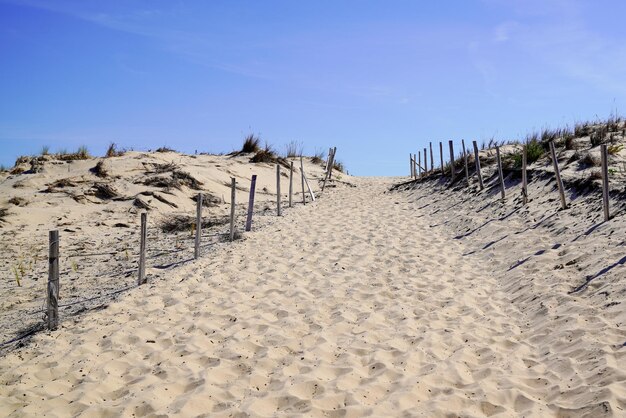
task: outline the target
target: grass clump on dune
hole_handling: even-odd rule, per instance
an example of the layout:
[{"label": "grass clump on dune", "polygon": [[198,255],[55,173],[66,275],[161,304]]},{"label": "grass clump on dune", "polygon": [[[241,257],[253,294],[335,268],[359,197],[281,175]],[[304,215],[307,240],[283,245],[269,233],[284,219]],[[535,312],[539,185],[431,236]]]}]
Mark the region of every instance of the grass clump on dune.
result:
[{"label": "grass clump on dune", "polygon": [[255,134],[249,134],[245,139],[240,152],[243,153],[255,153],[259,151],[260,149],[260,139],[259,137],[254,135]]}]

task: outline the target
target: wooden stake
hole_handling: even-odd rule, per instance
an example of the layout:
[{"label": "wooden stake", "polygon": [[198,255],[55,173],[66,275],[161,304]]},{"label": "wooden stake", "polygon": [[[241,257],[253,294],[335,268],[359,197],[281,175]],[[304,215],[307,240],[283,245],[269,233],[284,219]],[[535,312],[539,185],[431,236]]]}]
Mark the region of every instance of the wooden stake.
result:
[{"label": "wooden stake", "polygon": [[146,248],[147,244],[147,213],[143,212],[145,213],[141,213],[141,218],[140,241],[140,247],[138,275],[138,285],[145,284],[147,281],[145,275]]},{"label": "wooden stake", "polygon": [[567,209],[567,204],[565,196],[563,183],[561,177],[555,150],[554,143],[553,141],[550,141],[550,151],[553,162],[554,169],[561,202],[562,209]]},{"label": "wooden stake", "polygon": [[455,177],[454,157],[454,145],[452,140],[449,140],[450,161],[451,184],[452,183],[454,183]]},{"label": "wooden stake", "polygon": [[197,196],[196,232],[195,241],[194,254],[194,258],[198,260],[200,253],[201,236],[202,230],[202,195],[200,192]]},{"label": "wooden stake", "polygon": [[[329,173],[328,178],[329,180],[332,179],[332,174],[335,161],[336,151],[336,149],[338,148],[334,147],[332,153],[332,159],[331,164],[329,168]],[[306,177],[305,178],[306,180]]]},{"label": "wooden stake", "polygon": [[[325,175],[321,190],[323,191],[325,187],[326,182],[331,178],[333,165],[334,163],[334,158],[335,154],[333,149],[331,149],[331,154],[329,158],[329,166],[328,170]],[[306,182],[306,178],[304,175],[304,170],[302,170],[303,174],[303,177]],[[307,185],[308,187],[308,183],[307,181]]]},{"label": "wooden stake", "polygon": [[417,158],[416,154],[413,154],[413,170],[415,179],[419,178],[418,177],[417,172],[418,174],[417,162]]},{"label": "wooden stake", "polygon": [[424,174],[425,176],[428,171],[427,154],[427,149],[425,148],[423,148],[424,162]]},{"label": "wooden stake", "polygon": [[290,162],[290,167],[289,186],[289,207],[291,208],[293,205],[293,201],[292,197],[293,193],[293,161]]},{"label": "wooden stake", "polygon": [[505,200],[505,186],[502,167],[500,152],[499,146],[496,146],[496,154],[498,171],[499,179],[501,190],[501,198]]},{"label": "wooden stake", "polygon": [[430,170],[432,173],[434,170],[434,162],[433,151],[432,142],[429,142],[430,154],[431,167]]},{"label": "wooden stake", "polygon": [[484,186],[481,171],[479,155],[478,146],[476,141],[473,141],[473,145],[475,158],[475,162],[476,170],[478,178],[480,190],[483,190]]},{"label": "wooden stake", "polygon": [[601,160],[602,182],[603,200],[604,222],[609,221],[610,217],[609,204],[609,189],[608,166],[608,152],[606,144],[601,144]]},{"label": "wooden stake", "polygon": [[252,222],[255,194],[255,190],[257,175],[252,175],[250,191],[248,208],[246,224],[245,231],[250,231]]},{"label": "wooden stake", "polygon": [[277,201],[277,216],[281,216],[281,200],[280,179],[280,166],[278,163],[276,166],[276,173]]},{"label": "wooden stake", "polygon": [[528,201],[527,177],[527,146],[524,144],[522,152],[522,199],[523,205],[526,205]]},{"label": "wooden stake", "polygon": [[462,144],[464,161],[465,165],[465,171],[466,181],[468,186],[470,185],[469,176],[468,161],[468,157],[464,141],[464,139],[462,139]]},{"label": "wooden stake", "polygon": [[236,194],[236,179],[231,177],[231,199],[230,222],[230,241],[234,241],[235,229],[235,216]]},{"label": "wooden stake", "polygon": [[413,162],[412,153],[410,153],[410,176],[413,180],[414,177],[413,170]]},{"label": "wooden stake", "polygon": [[302,194],[303,204],[306,205],[305,183],[304,178],[305,180],[304,173],[303,162],[303,158],[301,155],[300,159],[301,165],[301,178],[302,190]]},{"label": "wooden stake", "polygon": [[443,147],[442,142],[439,142],[440,153],[441,171],[442,175],[444,175],[444,166]]},{"label": "wooden stake", "polygon": [[58,230],[49,231],[49,272],[47,288],[47,328],[50,330],[57,330],[59,321],[58,310],[59,282],[59,234]]},{"label": "wooden stake", "polygon": [[421,158],[421,153],[418,152],[417,154],[418,160],[418,170],[419,176],[421,179],[422,175]]}]

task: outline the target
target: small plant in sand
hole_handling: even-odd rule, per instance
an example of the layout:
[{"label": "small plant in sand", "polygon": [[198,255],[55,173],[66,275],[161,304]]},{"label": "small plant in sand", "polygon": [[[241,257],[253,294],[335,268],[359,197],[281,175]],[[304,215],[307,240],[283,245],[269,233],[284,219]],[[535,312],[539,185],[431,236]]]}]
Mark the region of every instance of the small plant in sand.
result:
[{"label": "small plant in sand", "polygon": [[125,151],[123,150],[119,150],[114,142],[111,142],[108,147],[105,156],[106,158],[117,157],[124,155]]},{"label": "small plant in sand", "polygon": [[301,142],[295,141],[290,141],[285,147],[286,150],[285,155],[286,158],[295,158],[301,156],[303,153],[303,145]]},{"label": "small plant in sand", "polygon": [[41,148],[40,155],[44,156],[49,155],[50,147],[46,145]]},{"label": "small plant in sand", "polygon": [[344,164],[340,161],[339,160],[335,160],[333,163],[333,169],[339,171],[343,173],[345,170]]},{"label": "small plant in sand", "polygon": [[320,164],[324,162],[325,153],[323,150],[317,149],[316,149],[314,154],[312,158],[311,157],[311,162],[314,164]]},{"label": "small plant in sand", "polygon": [[260,139],[259,137],[254,135],[255,134],[250,134],[245,138],[240,152],[243,153],[255,153],[259,151],[260,149]]},{"label": "small plant in sand", "polygon": [[611,145],[607,147],[607,151],[609,155],[613,155],[617,154],[623,149],[623,145]]},{"label": "small plant in sand", "polygon": [[73,260],[71,263],[71,269],[75,274],[78,270],[78,266],[77,262]]},{"label": "small plant in sand", "polygon": [[176,152],[175,150],[171,148],[166,146],[163,146],[156,149],[155,152],[159,153],[163,153]]}]

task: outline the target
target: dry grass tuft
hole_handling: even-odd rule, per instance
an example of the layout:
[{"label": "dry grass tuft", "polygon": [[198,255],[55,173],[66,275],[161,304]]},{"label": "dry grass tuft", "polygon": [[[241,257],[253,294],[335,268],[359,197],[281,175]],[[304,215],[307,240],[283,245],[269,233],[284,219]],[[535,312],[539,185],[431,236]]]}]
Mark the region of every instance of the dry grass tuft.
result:
[{"label": "dry grass tuft", "polygon": [[[167,217],[162,220],[159,225],[160,230],[166,233],[190,231],[195,227],[196,220],[195,216],[192,216],[180,214],[175,214]],[[205,218],[202,219],[202,228],[208,228],[214,226],[224,225],[229,223],[229,217],[211,218]]]},{"label": "dry grass tuft", "polygon": [[125,150],[119,150],[117,149],[117,145],[115,143],[111,142],[107,149],[105,156],[105,158],[117,157],[122,156],[125,154]]},{"label": "dry grass tuft", "polygon": [[255,153],[259,151],[260,149],[260,139],[259,137],[254,135],[255,134],[249,134],[245,139],[240,152],[243,153]]}]

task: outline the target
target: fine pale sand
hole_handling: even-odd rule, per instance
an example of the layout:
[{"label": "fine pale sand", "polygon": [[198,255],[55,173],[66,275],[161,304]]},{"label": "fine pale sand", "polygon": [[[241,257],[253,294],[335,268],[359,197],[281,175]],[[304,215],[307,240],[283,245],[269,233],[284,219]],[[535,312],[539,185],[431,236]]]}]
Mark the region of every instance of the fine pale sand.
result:
[{"label": "fine pale sand", "polygon": [[[550,230],[533,230],[493,243],[508,231],[490,228],[485,235],[475,227],[490,220],[486,210],[475,210],[463,218],[460,198],[438,196],[436,188],[390,193],[389,188],[401,179],[350,178],[358,186],[329,189],[316,203],[285,210],[285,216],[236,242],[171,272],[165,279],[131,291],[105,309],[63,323],[58,332],[37,334],[29,345],[0,359],[0,416],[39,416],[96,415],[266,416],[303,414],[309,416],[625,416],[626,392],[624,309],[617,304],[607,308],[581,295],[567,294],[579,276],[562,265],[554,276],[554,265],[566,256],[554,248]],[[620,279],[623,290],[624,263],[617,264],[589,285]],[[539,255],[513,270],[509,268],[543,242],[550,259]],[[607,264],[612,264],[624,250],[623,235]],[[473,239],[459,239],[460,221],[471,234]]]}]

